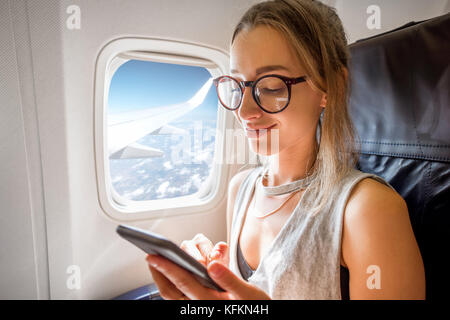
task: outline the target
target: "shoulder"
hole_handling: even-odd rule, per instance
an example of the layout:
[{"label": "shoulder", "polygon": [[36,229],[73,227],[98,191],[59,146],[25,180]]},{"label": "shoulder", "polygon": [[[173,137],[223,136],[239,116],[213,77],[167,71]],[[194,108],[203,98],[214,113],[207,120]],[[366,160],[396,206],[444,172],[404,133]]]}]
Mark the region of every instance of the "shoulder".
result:
[{"label": "shoulder", "polygon": [[366,216],[369,215],[365,212],[377,212],[383,209],[382,211],[388,214],[398,210],[402,212],[407,211],[407,206],[405,200],[394,190],[390,187],[372,178],[368,177],[363,179],[356,184],[351,191],[347,201],[347,204],[345,210],[345,214],[348,219],[353,219],[364,218],[360,215]]},{"label": "shoulder", "polygon": [[231,178],[228,188],[229,193],[231,192],[235,194],[236,194],[240,186],[244,180],[250,173],[252,171],[256,169],[254,168],[250,168],[241,171],[237,173]]},{"label": "shoulder", "polygon": [[227,220],[227,238],[229,242],[231,227],[231,223],[233,218],[234,206],[238,190],[246,177],[256,168],[250,168],[241,171],[235,174],[231,179],[228,186],[227,213],[226,212]]},{"label": "shoulder", "polygon": [[353,239],[357,239],[361,232],[368,233],[376,232],[377,228],[382,228],[385,233],[390,229],[397,229],[404,228],[405,224],[410,224],[407,205],[404,199],[394,190],[388,186],[372,178],[364,178],[355,185],[351,191],[344,212],[344,232],[352,233]]},{"label": "shoulder", "polygon": [[245,179],[255,168],[249,168],[251,169],[246,169],[239,172],[234,175],[231,179],[228,186],[228,215],[232,214],[235,200],[239,189],[241,185]]}]

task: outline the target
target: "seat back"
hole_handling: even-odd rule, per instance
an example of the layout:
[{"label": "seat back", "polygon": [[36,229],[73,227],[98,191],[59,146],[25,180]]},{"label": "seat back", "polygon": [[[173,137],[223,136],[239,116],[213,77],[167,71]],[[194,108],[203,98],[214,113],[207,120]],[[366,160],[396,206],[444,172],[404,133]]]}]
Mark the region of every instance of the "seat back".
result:
[{"label": "seat back", "polygon": [[384,34],[362,40],[350,45],[350,92],[349,109],[360,141],[361,155],[358,164],[359,170],[376,174],[388,181],[407,202],[412,226],[424,261],[426,277],[427,299],[441,299],[448,295],[450,280],[448,276],[449,269],[446,265],[450,232],[450,109],[449,98],[450,76],[450,13],[442,16],[417,23],[412,23]]}]

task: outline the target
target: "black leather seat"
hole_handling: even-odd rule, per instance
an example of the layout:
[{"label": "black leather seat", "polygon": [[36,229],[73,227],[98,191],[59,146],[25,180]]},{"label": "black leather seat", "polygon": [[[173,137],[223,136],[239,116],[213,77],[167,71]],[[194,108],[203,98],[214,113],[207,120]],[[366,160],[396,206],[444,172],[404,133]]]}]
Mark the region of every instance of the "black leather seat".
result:
[{"label": "black leather seat", "polygon": [[446,263],[449,251],[450,223],[450,109],[449,98],[450,76],[450,13],[436,18],[416,23],[411,23],[393,31],[359,41],[349,46],[351,54],[350,70],[351,80],[350,112],[361,142],[361,154],[358,167],[361,171],[374,173],[386,179],[407,202],[412,225],[424,262],[426,275],[427,299],[442,299],[449,295],[450,281],[450,267]]}]

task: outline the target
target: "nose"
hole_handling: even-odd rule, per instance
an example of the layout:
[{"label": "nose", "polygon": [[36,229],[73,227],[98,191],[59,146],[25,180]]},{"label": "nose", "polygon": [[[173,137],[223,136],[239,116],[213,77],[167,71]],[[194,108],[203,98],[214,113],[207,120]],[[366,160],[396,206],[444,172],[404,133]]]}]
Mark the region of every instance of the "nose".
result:
[{"label": "nose", "polygon": [[244,91],[242,98],[241,104],[238,110],[237,111],[238,115],[241,120],[249,120],[254,118],[258,118],[262,116],[262,111],[257,104],[252,95],[251,88],[247,87]]}]

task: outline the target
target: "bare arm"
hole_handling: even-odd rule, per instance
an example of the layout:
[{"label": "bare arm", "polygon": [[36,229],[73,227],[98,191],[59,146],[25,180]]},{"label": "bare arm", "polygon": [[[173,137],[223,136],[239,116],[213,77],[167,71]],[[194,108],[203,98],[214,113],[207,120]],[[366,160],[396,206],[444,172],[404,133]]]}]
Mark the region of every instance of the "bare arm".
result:
[{"label": "bare arm", "polygon": [[349,286],[351,299],[425,299],[425,279],[423,261],[410,223],[407,205],[403,198],[387,186],[372,179],[363,179],[353,190],[346,207],[345,212],[342,241],[342,257],[349,270],[350,276]]}]

